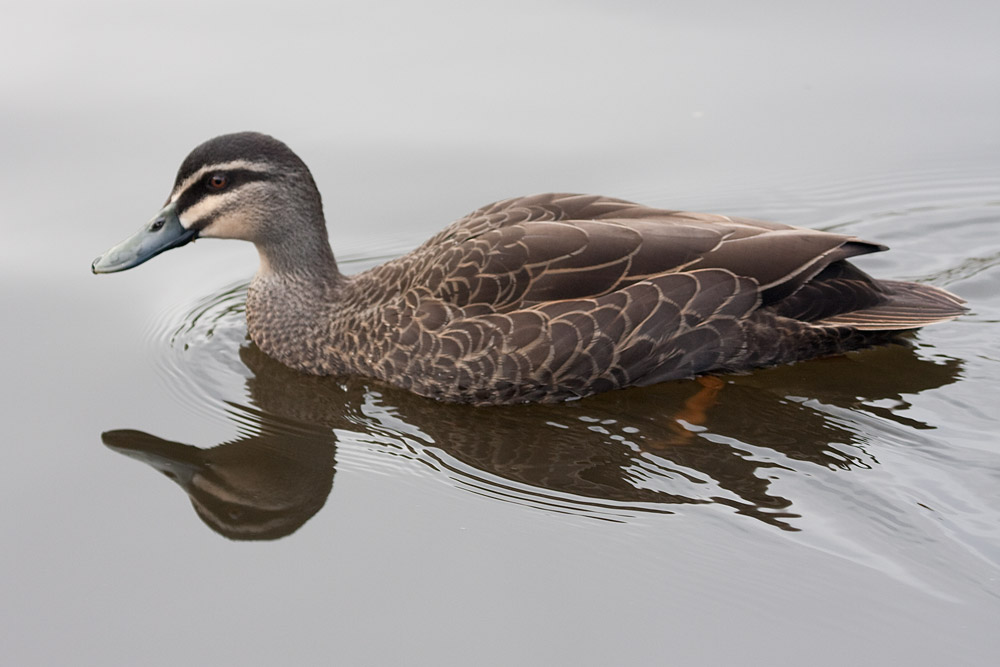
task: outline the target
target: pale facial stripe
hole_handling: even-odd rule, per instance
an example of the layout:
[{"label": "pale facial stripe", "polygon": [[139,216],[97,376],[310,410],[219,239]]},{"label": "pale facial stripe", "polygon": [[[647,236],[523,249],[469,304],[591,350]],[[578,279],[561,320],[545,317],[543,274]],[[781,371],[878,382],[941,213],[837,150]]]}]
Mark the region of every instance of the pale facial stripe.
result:
[{"label": "pale facial stripe", "polygon": [[201,181],[206,174],[221,171],[228,171],[240,169],[262,173],[274,173],[273,167],[267,163],[255,162],[244,160],[234,160],[228,162],[212,164],[204,166],[189,176],[174,189],[168,201],[168,204],[173,203],[187,190],[193,185]]},{"label": "pale facial stripe", "polygon": [[239,189],[236,189],[212,195],[204,198],[186,209],[179,214],[178,219],[181,225],[186,229],[190,229],[192,225],[213,215],[216,211],[226,208],[229,203],[238,199],[241,195]]}]

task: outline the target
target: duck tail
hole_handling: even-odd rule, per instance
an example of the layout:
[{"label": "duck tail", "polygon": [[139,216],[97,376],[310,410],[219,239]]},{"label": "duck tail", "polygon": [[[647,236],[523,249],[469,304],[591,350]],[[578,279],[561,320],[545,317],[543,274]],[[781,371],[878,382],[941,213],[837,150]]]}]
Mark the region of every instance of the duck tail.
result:
[{"label": "duck tail", "polygon": [[813,322],[812,326],[847,326],[858,330],[877,331],[899,331],[913,329],[953,319],[969,311],[963,299],[943,289],[930,285],[904,281],[879,280],[878,285],[883,291],[886,301],[875,306],[837,315]]}]

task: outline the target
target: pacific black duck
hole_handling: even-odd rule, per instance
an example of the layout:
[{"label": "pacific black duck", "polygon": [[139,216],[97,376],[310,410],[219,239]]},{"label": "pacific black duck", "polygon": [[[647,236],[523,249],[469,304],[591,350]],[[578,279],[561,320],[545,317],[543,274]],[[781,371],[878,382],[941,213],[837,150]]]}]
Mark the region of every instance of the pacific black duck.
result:
[{"label": "pacific black duck", "polygon": [[628,386],[641,386],[708,373],[746,371],[890,342],[899,332],[954,318],[964,312],[963,300],[935,286],[871,278],[846,259],[887,248],[855,237],[727,216],[662,210],[608,197],[572,194],[546,194],[505,200],[479,209],[454,223],[409,254],[354,276],[340,274],[329,244],[320,194],[306,164],[283,143],[266,135],[247,132],[215,137],[194,149],[181,166],[167,204],[149,224],[93,262],[94,273],[119,272],[202,236],[253,241],[260,255],[260,268],[249,287],[246,306],[249,335],[265,353],[296,370],[319,375],[364,375],[440,400],[480,404],[564,400]]}]

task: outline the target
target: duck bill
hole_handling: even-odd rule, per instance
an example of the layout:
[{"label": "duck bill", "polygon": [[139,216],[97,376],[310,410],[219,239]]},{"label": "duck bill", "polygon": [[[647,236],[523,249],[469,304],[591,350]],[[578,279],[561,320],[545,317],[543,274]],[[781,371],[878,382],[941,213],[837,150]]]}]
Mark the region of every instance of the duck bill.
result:
[{"label": "duck bill", "polygon": [[171,203],[159,212],[152,221],[145,225],[133,235],[111,248],[92,263],[92,271],[96,274],[117,272],[132,268],[167,250],[185,245],[196,238],[198,231],[184,228],[176,213],[176,203]]},{"label": "duck bill", "polygon": [[185,488],[189,487],[195,475],[205,467],[199,460],[203,455],[201,449],[181,443],[165,440],[141,431],[122,429],[102,433],[102,440],[107,447],[114,451],[149,465],[178,483]]}]

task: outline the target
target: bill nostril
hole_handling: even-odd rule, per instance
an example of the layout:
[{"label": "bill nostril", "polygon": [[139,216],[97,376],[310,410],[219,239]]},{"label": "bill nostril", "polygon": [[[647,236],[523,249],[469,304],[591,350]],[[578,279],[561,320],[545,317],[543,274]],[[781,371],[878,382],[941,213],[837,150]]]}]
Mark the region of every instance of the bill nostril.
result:
[{"label": "bill nostril", "polygon": [[161,217],[153,221],[150,227],[150,231],[156,231],[162,228],[165,223],[165,218]]}]

